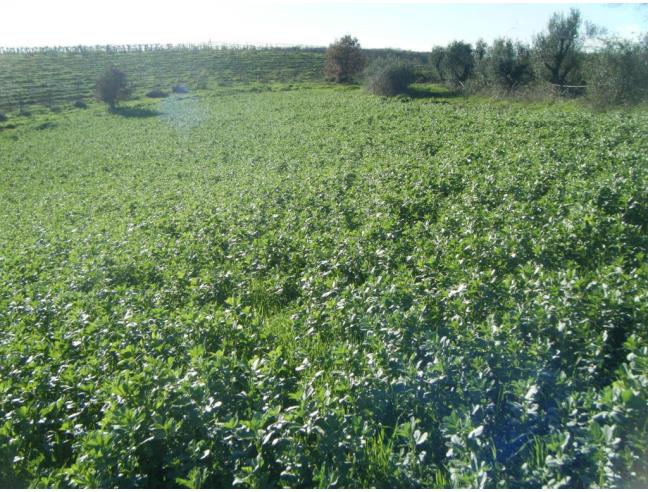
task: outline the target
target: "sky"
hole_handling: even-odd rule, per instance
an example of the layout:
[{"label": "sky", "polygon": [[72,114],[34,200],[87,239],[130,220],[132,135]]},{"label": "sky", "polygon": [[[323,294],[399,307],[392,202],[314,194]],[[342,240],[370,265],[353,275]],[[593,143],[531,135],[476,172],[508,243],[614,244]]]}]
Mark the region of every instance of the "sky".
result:
[{"label": "sky", "polygon": [[552,13],[557,11],[568,12],[571,7],[579,8],[584,19],[606,28],[612,33],[625,37],[635,37],[648,30],[648,4],[558,3],[453,3],[358,1],[353,2],[313,1],[268,1],[146,0],[7,0],[0,7],[0,47],[30,46],[58,46],[153,43],[199,43],[206,42],[240,44],[325,46],[345,34],[353,34],[365,48],[398,48],[428,52],[434,45],[444,45],[454,40],[473,42],[482,37],[487,42],[502,36],[528,42],[545,27]]}]

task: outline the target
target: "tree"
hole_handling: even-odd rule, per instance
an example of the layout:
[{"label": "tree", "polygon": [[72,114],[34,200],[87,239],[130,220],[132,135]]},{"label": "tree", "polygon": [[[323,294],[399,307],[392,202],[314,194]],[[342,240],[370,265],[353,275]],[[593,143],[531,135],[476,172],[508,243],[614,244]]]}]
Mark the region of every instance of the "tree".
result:
[{"label": "tree", "polygon": [[97,81],[96,88],[96,92],[97,98],[109,105],[111,111],[114,110],[118,101],[128,96],[130,92],[127,81],[126,74],[115,67],[111,67],[102,74]]},{"label": "tree", "polygon": [[579,37],[579,31],[581,23],[580,11],[571,8],[570,14],[566,17],[562,14],[554,13],[548,24],[547,31],[540,34],[535,38],[534,47],[543,70],[544,76],[550,83],[562,86],[570,82],[580,82],[572,78],[577,74],[581,59],[581,41]]},{"label": "tree", "polygon": [[533,77],[530,52],[528,48],[520,43],[513,43],[510,39],[501,38],[495,40],[492,45],[485,58],[488,78],[493,84],[509,92],[530,82]]},{"label": "tree", "polygon": [[443,65],[445,57],[445,48],[439,46],[435,46],[432,50],[430,54],[430,62],[436,71],[439,80],[442,81],[444,80]]},{"label": "tree", "polygon": [[326,52],[326,60],[324,70],[326,79],[339,83],[349,83],[353,81],[354,76],[364,68],[365,62],[358,39],[348,35],[346,35],[329,46]]},{"label": "tree", "polygon": [[472,46],[468,43],[460,41],[455,41],[446,48],[445,63],[446,68],[451,80],[454,84],[463,88],[465,83],[470,76],[474,68],[474,60],[472,50]]}]

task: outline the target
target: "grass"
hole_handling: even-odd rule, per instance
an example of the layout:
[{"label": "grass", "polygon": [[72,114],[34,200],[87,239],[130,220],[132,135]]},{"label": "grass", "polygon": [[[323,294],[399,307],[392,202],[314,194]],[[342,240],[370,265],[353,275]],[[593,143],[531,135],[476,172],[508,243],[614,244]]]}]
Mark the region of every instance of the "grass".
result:
[{"label": "grass", "polygon": [[593,113],[574,105],[530,105],[442,95],[437,87],[416,88],[426,96],[383,100],[356,89],[321,85],[256,83],[220,87],[166,99],[127,102],[118,115],[98,105],[19,118],[0,133],[0,387],[0,483],[5,486],[110,487],[240,486],[435,487],[646,486],[648,355],[647,342],[647,113]]}]

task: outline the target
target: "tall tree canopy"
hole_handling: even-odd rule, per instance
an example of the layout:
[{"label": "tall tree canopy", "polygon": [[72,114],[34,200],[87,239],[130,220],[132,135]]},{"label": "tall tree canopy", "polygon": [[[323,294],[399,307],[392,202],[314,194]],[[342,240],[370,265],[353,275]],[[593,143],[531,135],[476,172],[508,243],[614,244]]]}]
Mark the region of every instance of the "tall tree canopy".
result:
[{"label": "tall tree canopy", "polygon": [[534,44],[535,50],[543,70],[544,77],[551,83],[558,85],[564,85],[571,81],[573,76],[577,73],[581,60],[581,45],[579,34],[581,23],[580,11],[572,8],[568,16],[558,13],[554,13],[548,24],[547,30],[536,37]]}]

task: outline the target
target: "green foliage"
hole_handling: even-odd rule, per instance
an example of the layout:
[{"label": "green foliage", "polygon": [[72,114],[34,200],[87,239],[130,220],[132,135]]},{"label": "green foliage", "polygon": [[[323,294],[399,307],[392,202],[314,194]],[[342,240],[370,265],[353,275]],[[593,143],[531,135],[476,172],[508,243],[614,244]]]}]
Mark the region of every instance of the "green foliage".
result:
[{"label": "green foliage", "polygon": [[604,47],[589,57],[587,64],[587,95],[589,100],[598,107],[604,107],[618,105],[632,105],[648,100],[648,43],[642,43],[623,40],[607,40]]},{"label": "green foliage", "polygon": [[443,67],[445,56],[445,48],[441,46],[435,46],[432,50],[430,54],[429,60],[434,69],[436,77],[438,81],[444,81],[444,74]]},{"label": "green foliage", "polygon": [[646,111],[593,113],[573,105],[503,104],[462,97],[379,98],[347,87],[237,85],[139,103],[154,117],[109,117],[92,105],[87,111],[37,114],[0,133],[0,485],[15,487],[470,487],[641,487],[646,485],[648,354],[648,140]]},{"label": "green foliage", "polygon": [[468,43],[460,41],[454,41],[445,49],[444,65],[444,69],[450,82],[456,86],[463,87],[466,82],[473,72],[475,62],[473,57],[472,46]]},{"label": "green foliage", "polygon": [[529,49],[520,43],[514,43],[510,40],[502,38],[495,40],[485,56],[486,71],[487,76],[494,86],[508,93],[520,88],[531,82],[533,78],[533,74],[531,66],[531,57]]},{"label": "green foliage", "polygon": [[414,82],[416,77],[414,69],[410,63],[404,62],[398,59],[393,58],[374,60],[367,68],[364,74],[365,82],[367,88],[372,94],[383,96],[393,96],[406,93],[409,85]]},{"label": "green foliage", "polygon": [[96,90],[97,98],[102,101],[107,103],[111,110],[115,108],[118,101],[125,98],[131,93],[128,84],[126,74],[115,67],[112,67],[107,69],[102,76],[97,79]]},{"label": "green foliage", "polygon": [[325,58],[324,73],[326,79],[338,83],[348,83],[353,82],[355,76],[363,70],[365,63],[365,57],[362,52],[358,39],[346,34],[341,38],[330,45],[326,52]]},{"label": "green foliage", "polygon": [[551,17],[546,31],[537,35],[534,41],[534,48],[539,64],[539,72],[544,79],[553,84],[560,86],[567,84],[577,84],[581,82],[579,71],[582,59],[580,30],[581,22],[580,12],[576,9],[571,9],[568,16],[557,12]]}]

